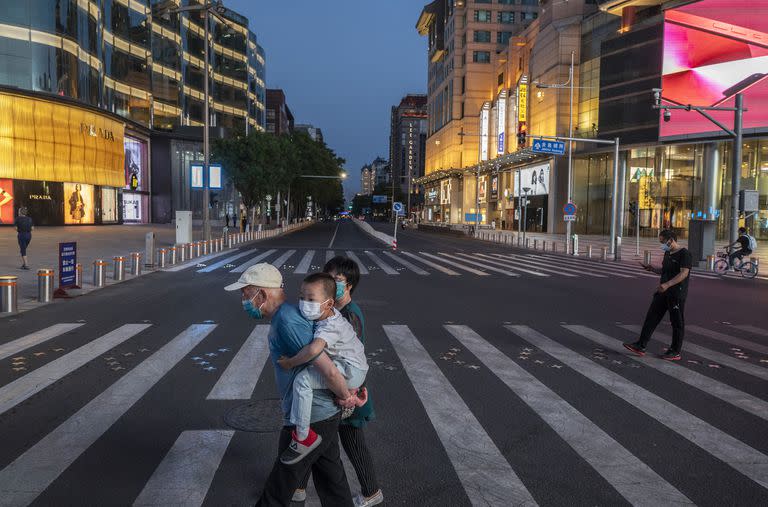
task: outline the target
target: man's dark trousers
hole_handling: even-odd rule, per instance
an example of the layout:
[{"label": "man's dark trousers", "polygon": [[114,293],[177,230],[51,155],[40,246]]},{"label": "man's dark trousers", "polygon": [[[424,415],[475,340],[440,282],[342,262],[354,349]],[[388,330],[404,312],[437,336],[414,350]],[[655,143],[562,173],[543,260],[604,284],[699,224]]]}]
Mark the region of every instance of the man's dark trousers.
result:
[{"label": "man's dark trousers", "polygon": [[338,428],[340,420],[340,413],[331,418],[311,424],[311,428],[322,438],[322,442],[310,455],[293,465],[286,465],[280,462],[279,456],[290,445],[293,426],[285,426],[280,433],[278,457],[266,482],[264,491],[256,505],[265,507],[280,506],[289,506],[294,492],[311,467],[315,487],[323,506],[353,507],[351,494],[340,455],[338,440]]},{"label": "man's dark trousers", "polygon": [[644,322],[639,341],[639,344],[645,349],[654,331],[667,311],[669,312],[673,333],[672,343],[670,347],[672,351],[679,353],[681,351],[684,334],[684,313],[685,299],[678,296],[670,291],[676,291],[677,287],[673,287],[662,293],[655,293]]}]

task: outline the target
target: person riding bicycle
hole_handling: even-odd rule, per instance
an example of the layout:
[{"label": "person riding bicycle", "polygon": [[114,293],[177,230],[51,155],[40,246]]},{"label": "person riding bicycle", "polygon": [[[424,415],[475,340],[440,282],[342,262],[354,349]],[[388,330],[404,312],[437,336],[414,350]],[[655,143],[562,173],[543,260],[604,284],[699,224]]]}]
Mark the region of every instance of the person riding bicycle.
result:
[{"label": "person riding bicycle", "polygon": [[754,238],[747,233],[747,228],[741,227],[738,231],[739,235],[738,239],[733,243],[727,246],[726,249],[729,250],[739,245],[739,249],[729,253],[729,264],[732,269],[734,266],[734,261],[737,257],[740,261],[745,256],[749,256],[753,251],[756,246],[756,242]]}]

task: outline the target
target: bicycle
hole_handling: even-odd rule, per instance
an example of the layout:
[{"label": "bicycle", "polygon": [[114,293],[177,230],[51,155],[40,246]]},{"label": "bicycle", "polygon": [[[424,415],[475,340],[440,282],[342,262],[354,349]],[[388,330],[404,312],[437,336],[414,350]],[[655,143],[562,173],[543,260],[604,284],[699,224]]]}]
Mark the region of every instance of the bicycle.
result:
[{"label": "bicycle", "polygon": [[[738,258],[734,259],[734,270],[740,273],[742,277],[751,279],[756,277],[759,269],[757,264],[750,261],[744,261]],[[731,248],[726,248],[725,252],[718,252],[717,254],[718,260],[715,261],[713,271],[720,276],[725,276],[730,269],[729,255],[731,251]]]}]

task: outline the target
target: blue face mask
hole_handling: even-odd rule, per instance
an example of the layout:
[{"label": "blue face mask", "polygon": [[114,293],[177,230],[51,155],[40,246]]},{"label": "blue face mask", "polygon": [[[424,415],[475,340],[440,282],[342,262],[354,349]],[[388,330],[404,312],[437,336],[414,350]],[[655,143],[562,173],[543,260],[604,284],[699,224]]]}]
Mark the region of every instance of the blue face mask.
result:
[{"label": "blue face mask", "polygon": [[671,249],[670,245],[666,243],[664,243],[660,245],[660,249],[665,252],[669,252]]},{"label": "blue face mask", "polygon": [[252,318],[257,319],[263,319],[263,314],[260,307],[255,307],[251,299],[246,301],[242,301],[243,308]]},{"label": "blue face mask", "polygon": [[344,296],[346,288],[346,282],[336,281],[336,287],[335,300],[339,300]]}]

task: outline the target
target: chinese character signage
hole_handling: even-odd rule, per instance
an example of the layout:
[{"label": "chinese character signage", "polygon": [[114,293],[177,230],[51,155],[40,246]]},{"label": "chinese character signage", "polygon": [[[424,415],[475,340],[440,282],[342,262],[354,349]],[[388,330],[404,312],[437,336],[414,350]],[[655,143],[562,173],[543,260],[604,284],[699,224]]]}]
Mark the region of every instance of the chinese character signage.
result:
[{"label": "chinese character signage", "polygon": [[518,101],[517,107],[518,111],[518,123],[525,123],[527,120],[527,94],[528,88],[527,79],[523,78],[518,86],[518,91],[517,95]]},{"label": "chinese character signage", "polygon": [[507,110],[507,93],[504,89],[499,95],[497,103],[497,154],[502,156],[505,152],[505,134]]},{"label": "chinese character signage", "polygon": [[480,115],[480,161],[487,161],[489,156],[488,143],[489,139],[490,115],[490,102],[485,102]]},{"label": "chinese character signage", "polygon": [[59,285],[61,289],[71,288],[76,286],[77,242],[69,242],[67,243],[59,243]]}]

